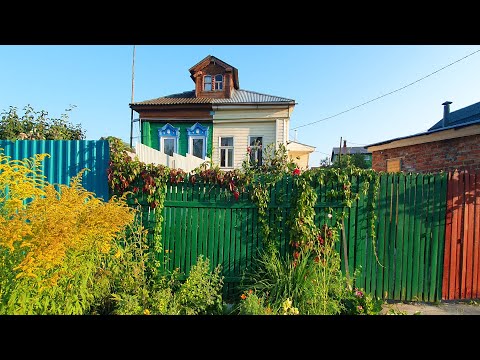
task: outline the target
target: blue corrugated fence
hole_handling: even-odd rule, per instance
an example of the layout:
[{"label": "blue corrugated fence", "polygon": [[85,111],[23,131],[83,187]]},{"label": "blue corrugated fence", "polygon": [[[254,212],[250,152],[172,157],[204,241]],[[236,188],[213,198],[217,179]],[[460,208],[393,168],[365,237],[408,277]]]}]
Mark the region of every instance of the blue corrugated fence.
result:
[{"label": "blue corrugated fence", "polygon": [[53,184],[69,184],[72,177],[76,176],[80,170],[86,168],[90,170],[83,173],[82,186],[87,190],[95,193],[97,197],[102,198],[107,202],[109,198],[107,175],[108,162],[110,157],[109,150],[109,145],[107,140],[19,140],[15,141],[5,140],[0,140],[0,147],[5,155],[9,156],[13,159],[20,160],[34,156],[36,154],[48,153],[50,157],[45,158],[42,163],[43,173],[46,177],[46,181]]}]

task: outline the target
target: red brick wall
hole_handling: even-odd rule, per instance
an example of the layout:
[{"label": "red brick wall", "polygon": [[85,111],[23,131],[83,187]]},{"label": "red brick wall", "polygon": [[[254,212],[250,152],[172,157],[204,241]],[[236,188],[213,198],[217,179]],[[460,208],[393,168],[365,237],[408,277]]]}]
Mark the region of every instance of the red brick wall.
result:
[{"label": "red brick wall", "polygon": [[456,169],[461,170],[480,170],[480,135],[469,136],[427,143],[376,151],[372,155],[372,168],[377,171],[386,171],[386,159],[402,158],[401,170],[407,172],[427,172],[452,171]]}]

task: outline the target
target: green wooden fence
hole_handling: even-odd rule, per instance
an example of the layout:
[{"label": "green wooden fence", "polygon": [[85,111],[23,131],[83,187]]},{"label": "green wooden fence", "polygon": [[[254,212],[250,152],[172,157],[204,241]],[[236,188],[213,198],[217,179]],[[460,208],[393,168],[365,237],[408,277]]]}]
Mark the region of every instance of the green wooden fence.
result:
[{"label": "green wooden fence", "polygon": [[[379,194],[376,205],[376,238],[374,242],[369,235],[370,213],[367,206],[372,194],[360,197],[349,210],[349,215],[345,222],[349,270],[352,274],[355,269],[361,269],[355,286],[364,288],[366,292],[384,299],[434,301],[441,300],[447,179],[446,174],[425,175],[419,174],[386,174],[381,176]],[[239,283],[245,270],[251,268],[258,250],[262,248],[262,238],[256,205],[243,192],[237,202],[230,192],[215,185],[182,183],[168,186],[163,211],[164,221],[162,233],[163,251],[162,261],[169,270],[177,269],[186,275],[201,253],[210,259],[212,268],[221,263],[228,295],[234,293],[235,285]],[[282,230],[278,235],[281,253],[285,254],[289,247],[289,234],[285,221],[288,217],[293,186],[291,179],[286,178],[270,189],[269,223]],[[338,208],[340,203],[326,197],[328,186],[317,186],[316,224],[320,226],[327,221],[325,210],[329,207]],[[145,205],[143,209],[144,225],[149,228],[154,228],[154,210]],[[351,183],[355,190],[362,186],[354,176]],[[343,247],[338,241],[337,248],[343,258]],[[146,204],[140,196],[140,203]],[[345,271],[343,260],[341,269]]]}]

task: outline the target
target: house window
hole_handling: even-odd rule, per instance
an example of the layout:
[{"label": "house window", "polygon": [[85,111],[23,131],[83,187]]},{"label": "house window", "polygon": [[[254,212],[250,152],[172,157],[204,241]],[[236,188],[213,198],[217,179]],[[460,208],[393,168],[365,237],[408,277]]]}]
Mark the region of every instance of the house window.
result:
[{"label": "house window", "polygon": [[261,136],[250,136],[249,139],[249,148],[248,150],[249,154],[250,164],[256,166],[261,166],[262,164],[262,153],[263,137]]},{"label": "house window", "polygon": [[200,158],[205,160],[206,155],[207,145],[208,131],[208,127],[205,127],[198,123],[196,123],[192,127],[187,128],[188,144],[188,153],[192,155]]},{"label": "house window", "polygon": [[214,76],[216,77],[214,78],[215,82],[215,90],[222,90],[223,88],[223,75],[219,74]]},{"label": "house window", "polygon": [[167,124],[158,130],[160,143],[160,151],[166,154],[171,156],[177,152],[178,141],[180,133],[179,128],[174,128],[171,124],[167,123]]},{"label": "house window", "polygon": [[234,152],[234,146],[233,137],[221,137],[219,138],[220,160],[220,167],[223,168],[233,168]]},{"label": "house window", "polygon": [[205,75],[203,79],[203,90],[206,91],[212,91],[212,79],[211,75]]}]

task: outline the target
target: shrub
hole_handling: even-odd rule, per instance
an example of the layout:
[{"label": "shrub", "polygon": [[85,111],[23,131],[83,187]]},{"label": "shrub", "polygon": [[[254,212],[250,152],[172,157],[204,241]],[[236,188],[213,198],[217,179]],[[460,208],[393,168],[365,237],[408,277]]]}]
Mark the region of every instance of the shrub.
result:
[{"label": "shrub", "polygon": [[81,187],[81,173],[73,178],[69,186],[63,185],[56,186],[43,182],[41,177],[40,156],[21,162],[12,160],[0,154],[0,188],[7,189],[0,197],[0,257],[4,265],[0,269],[0,314],[85,314],[97,298],[103,296],[108,289],[105,282],[97,281],[100,265],[109,254],[116,234],[133,220],[133,212],[122,199],[113,198],[106,203]]}]

